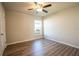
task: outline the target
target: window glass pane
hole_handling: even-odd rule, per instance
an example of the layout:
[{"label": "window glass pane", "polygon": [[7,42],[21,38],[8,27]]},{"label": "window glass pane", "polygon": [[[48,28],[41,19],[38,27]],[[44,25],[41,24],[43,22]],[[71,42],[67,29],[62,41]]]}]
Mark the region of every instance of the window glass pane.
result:
[{"label": "window glass pane", "polygon": [[42,26],[41,23],[42,25],[41,21],[42,20],[35,20],[35,34],[40,34],[41,32],[41,28]]}]

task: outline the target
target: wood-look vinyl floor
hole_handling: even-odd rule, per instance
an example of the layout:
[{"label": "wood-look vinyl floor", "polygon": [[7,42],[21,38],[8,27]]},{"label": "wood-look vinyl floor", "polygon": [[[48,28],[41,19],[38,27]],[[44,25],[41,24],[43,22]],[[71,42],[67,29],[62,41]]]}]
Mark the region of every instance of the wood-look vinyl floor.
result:
[{"label": "wood-look vinyl floor", "polygon": [[11,45],[8,45],[4,52],[3,56],[79,56],[79,49],[75,48],[72,47],[67,45],[63,44],[53,41],[46,39],[38,39],[36,40],[35,40],[24,42]]}]

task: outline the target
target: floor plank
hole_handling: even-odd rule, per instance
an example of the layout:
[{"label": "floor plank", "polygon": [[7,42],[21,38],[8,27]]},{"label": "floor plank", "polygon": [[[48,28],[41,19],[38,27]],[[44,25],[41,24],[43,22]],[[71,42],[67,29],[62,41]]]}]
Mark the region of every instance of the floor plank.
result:
[{"label": "floor plank", "polygon": [[79,56],[79,49],[75,48],[72,47],[67,45],[63,44],[53,41],[46,39],[38,39],[36,40],[35,40],[24,42],[11,45],[8,45],[4,52],[3,56]]}]

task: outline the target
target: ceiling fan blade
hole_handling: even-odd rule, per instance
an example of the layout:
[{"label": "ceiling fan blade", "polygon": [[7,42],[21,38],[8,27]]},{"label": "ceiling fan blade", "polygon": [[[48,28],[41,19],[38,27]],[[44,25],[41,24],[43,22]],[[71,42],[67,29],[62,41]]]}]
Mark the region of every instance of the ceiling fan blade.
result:
[{"label": "ceiling fan blade", "polygon": [[52,6],[52,4],[49,4],[44,6],[42,7],[44,8]]},{"label": "ceiling fan blade", "polygon": [[48,11],[43,9],[43,12],[48,13]]},{"label": "ceiling fan blade", "polygon": [[29,8],[31,9],[27,9],[29,10],[33,10],[33,8]]},{"label": "ceiling fan blade", "polygon": [[35,5],[37,5],[37,2],[34,2]]}]

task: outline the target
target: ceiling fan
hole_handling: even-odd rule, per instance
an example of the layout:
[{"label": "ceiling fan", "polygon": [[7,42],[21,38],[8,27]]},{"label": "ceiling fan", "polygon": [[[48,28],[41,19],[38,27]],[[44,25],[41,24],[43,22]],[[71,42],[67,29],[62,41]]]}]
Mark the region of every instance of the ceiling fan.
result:
[{"label": "ceiling fan", "polygon": [[43,12],[42,11],[46,13],[48,13],[48,11],[44,9],[53,5],[51,4],[43,5],[42,3],[34,2],[35,6],[35,8],[31,8],[27,10],[36,10],[37,12],[41,12],[39,11]]}]

